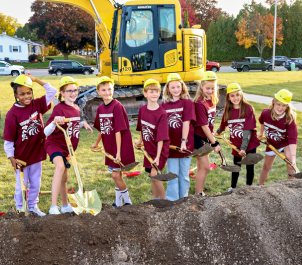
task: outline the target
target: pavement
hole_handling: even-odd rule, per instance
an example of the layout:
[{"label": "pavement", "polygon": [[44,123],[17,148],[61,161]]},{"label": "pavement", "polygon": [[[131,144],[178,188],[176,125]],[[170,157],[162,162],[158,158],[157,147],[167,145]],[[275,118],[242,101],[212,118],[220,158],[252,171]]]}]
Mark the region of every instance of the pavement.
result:
[{"label": "pavement", "polygon": [[[237,72],[237,70],[232,68],[231,66],[221,66],[219,73],[220,72]],[[281,66],[276,66],[275,69],[275,71],[288,71],[285,67]],[[262,72],[262,70],[251,70],[253,71],[248,71],[251,72]]]},{"label": "pavement", "polygon": [[[244,95],[247,100],[247,101],[252,102],[260,103],[270,105],[272,103],[272,99],[274,98],[265,96],[250,94],[244,93]],[[291,105],[298,111],[302,111],[302,103],[300,102],[291,101]]]}]

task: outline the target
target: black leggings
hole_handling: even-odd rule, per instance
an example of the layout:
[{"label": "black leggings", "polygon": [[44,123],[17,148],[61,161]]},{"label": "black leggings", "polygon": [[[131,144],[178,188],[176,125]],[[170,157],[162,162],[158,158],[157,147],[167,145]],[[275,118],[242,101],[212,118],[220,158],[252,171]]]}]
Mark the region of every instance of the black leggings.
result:
[{"label": "black leggings", "polygon": [[[246,169],[247,173],[246,178],[246,185],[252,185],[254,177],[254,165],[246,165]],[[232,172],[232,177],[231,186],[232,188],[236,188],[237,182],[238,182],[239,172]],[[240,157],[234,156],[234,160],[233,160],[235,165],[241,166],[242,165],[237,163],[242,161],[242,157]],[[252,153],[256,153],[256,148],[247,152],[247,154]]]}]

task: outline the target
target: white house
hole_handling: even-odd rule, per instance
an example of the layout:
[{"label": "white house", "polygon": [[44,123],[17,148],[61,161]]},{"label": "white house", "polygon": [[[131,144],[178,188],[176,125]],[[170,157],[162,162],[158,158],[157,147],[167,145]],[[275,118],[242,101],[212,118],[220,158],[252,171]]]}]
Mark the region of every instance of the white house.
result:
[{"label": "white house", "polygon": [[0,60],[4,61],[7,57],[10,62],[14,61],[23,62],[28,62],[28,59],[29,55],[34,54],[41,54],[42,49],[42,45],[38,43],[32,42],[32,41],[19,38],[15,35],[15,37],[10,36],[5,33],[7,32],[3,32],[0,36]]}]

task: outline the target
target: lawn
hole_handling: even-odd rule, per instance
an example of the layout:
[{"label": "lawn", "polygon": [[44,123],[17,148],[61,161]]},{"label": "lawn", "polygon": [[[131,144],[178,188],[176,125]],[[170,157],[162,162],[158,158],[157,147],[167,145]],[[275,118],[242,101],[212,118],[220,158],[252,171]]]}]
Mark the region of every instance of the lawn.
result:
[{"label": "lawn", "polygon": [[[25,67],[27,69],[47,68],[49,67],[49,61],[43,61],[45,62],[31,63],[17,63],[15,62],[10,64],[17,65],[21,65]],[[77,61],[83,65],[87,64],[86,63],[86,59],[85,58],[74,55],[69,55],[68,60],[73,60]],[[48,58],[52,58],[55,60],[64,60],[64,57],[62,56],[45,56]],[[89,57],[88,61],[94,60],[95,62],[95,58],[93,58]]]},{"label": "lawn", "polygon": [[[89,148],[94,142],[97,136],[97,130],[91,135],[82,128],[80,140],[76,155],[82,179],[86,190],[96,189],[103,203],[112,204],[115,198],[114,183],[110,176],[100,172],[106,170],[103,157],[97,153],[92,153]],[[3,151],[3,141],[2,137],[3,133],[5,115],[10,108],[14,101],[12,90],[8,84],[15,79],[11,77],[0,77],[0,109],[1,113],[0,128],[0,164],[0,211],[8,211],[14,204],[14,189],[15,177],[12,168]],[[135,170],[143,172],[141,175],[133,178],[125,178],[133,203],[138,204],[152,199],[152,193],[150,181],[142,166],[143,157],[141,153],[135,151],[137,161],[142,162]],[[215,170],[210,172],[207,178],[204,193],[213,195],[218,192],[225,193],[230,186],[231,178],[231,173],[224,171],[217,167]],[[287,179],[286,165],[281,159],[277,158],[266,184],[273,183],[279,180]],[[43,164],[42,191],[51,190],[51,183],[54,170],[54,166],[50,163],[48,158]],[[237,78],[242,80],[242,73],[229,74],[229,77],[223,73],[219,73],[219,78],[226,84],[233,82]],[[51,201],[50,195],[41,195],[39,206],[43,211],[48,212]],[[97,78],[90,76],[75,76],[80,85],[95,84]],[[72,188],[77,189],[76,179],[72,169],[69,172],[68,188]],[[232,164],[231,150],[226,144],[221,143],[225,155],[229,164]],[[262,162],[255,166],[255,173],[254,186],[258,183]],[[40,77],[44,80],[49,80],[52,85],[58,88],[59,77]],[[34,94],[36,98],[44,95],[44,89],[35,84],[34,87]],[[211,152],[210,157],[211,163],[219,164],[221,161],[217,154]],[[244,165],[238,183],[239,187],[245,185],[245,168]],[[263,108],[268,106],[261,104],[253,103],[258,118]],[[297,161],[298,167],[301,167],[302,158],[301,143],[298,148],[297,157]],[[139,135],[135,130],[135,126],[131,126],[133,142],[139,140]],[[301,139],[302,127],[302,116],[299,112],[298,117],[299,134]],[[194,194],[195,180],[191,178],[190,194]],[[215,130],[220,125],[221,118],[216,118],[214,126]],[[251,82],[257,78],[257,73],[249,73]],[[265,146],[261,145],[257,150],[264,155]],[[196,159],[192,158],[191,168],[196,167]],[[49,118],[50,112],[44,116],[45,121]],[[263,90],[267,89],[271,86],[267,85],[263,85]],[[279,79],[280,71],[273,80]],[[249,82],[242,82],[245,91],[245,85]],[[301,91],[297,96],[302,97]],[[264,83],[269,81],[263,78]],[[278,83],[282,83],[280,79]],[[259,130],[259,122],[257,126]],[[264,75],[265,73],[259,73]]]}]

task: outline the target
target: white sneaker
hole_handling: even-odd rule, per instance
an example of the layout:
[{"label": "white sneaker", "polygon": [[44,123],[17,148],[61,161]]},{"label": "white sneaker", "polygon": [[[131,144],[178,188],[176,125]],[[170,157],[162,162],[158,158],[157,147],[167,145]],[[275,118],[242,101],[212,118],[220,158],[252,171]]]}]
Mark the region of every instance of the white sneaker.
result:
[{"label": "white sneaker", "polygon": [[30,207],[27,208],[27,211],[30,213],[34,213],[38,215],[39,216],[45,216],[46,214],[39,209],[37,205],[33,207],[28,208]]},{"label": "white sneaker", "polygon": [[52,206],[49,211],[49,214],[57,215],[60,214],[60,208],[57,206]]},{"label": "white sneaker", "polygon": [[232,191],[233,188],[231,186],[229,189],[228,187],[228,192]]},{"label": "white sneaker", "polygon": [[70,204],[69,203],[67,207],[61,207],[61,213],[70,213],[74,212]]}]

